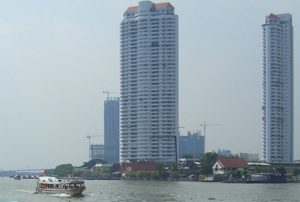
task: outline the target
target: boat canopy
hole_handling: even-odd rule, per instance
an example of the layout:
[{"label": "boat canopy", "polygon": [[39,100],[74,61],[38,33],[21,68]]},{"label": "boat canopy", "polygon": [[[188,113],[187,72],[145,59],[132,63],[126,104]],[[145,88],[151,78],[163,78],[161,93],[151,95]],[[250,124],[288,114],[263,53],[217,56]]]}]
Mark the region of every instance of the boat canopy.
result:
[{"label": "boat canopy", "polygon": [[39,177],[39,181],[44,182],[58,182],[59,180],[55,177]]}]

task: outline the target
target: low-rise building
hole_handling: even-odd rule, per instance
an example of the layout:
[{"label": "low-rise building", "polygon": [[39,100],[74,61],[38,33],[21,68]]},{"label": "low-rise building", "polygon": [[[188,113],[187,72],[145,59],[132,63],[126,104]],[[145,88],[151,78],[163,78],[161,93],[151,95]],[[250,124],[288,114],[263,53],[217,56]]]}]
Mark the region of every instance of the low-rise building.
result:
[{"label": "low-rise building", "polygon": [[155,163],[142,162],[140,163],[122,163],[121,165],[122,171],[126,172],[139,171],[155,171],[156,168]]},{"label": "low-rise building", "polygon": [[224,158],[220,159],[214,164],[212,168],[213,168],[213,173],[216,174],[224,174],[228,173],[232,171],[243,170],[245,170],[249,168],[249,166],[245,160],[240,158]]},{"label": "low-rise building", "polygon": [[180,169],[200,169],[200,164],[199,159],[195,158],[180,158],[178,162],[179,168]]}]

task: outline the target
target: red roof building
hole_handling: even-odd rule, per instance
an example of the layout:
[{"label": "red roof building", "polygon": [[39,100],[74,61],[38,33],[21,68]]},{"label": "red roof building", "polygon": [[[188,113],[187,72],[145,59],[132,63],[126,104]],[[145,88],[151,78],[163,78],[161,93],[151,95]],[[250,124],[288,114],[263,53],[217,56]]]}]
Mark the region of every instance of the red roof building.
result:
[{"label": "red roof building", "polygon": [[156,168],[154,163],[124,163],[120,166],[122,167],[122,171],[126,172],[139,171],[155,171]]},{"label": "red roof building", "polygon": [[231,171],[242,170],[248,169],[249,167],[248,163],[243,159],[237,158],[223,158],[221,159],[220,159],[214,164],[212,168],[213,168],[213,173],[216,174],[225,174]]}]

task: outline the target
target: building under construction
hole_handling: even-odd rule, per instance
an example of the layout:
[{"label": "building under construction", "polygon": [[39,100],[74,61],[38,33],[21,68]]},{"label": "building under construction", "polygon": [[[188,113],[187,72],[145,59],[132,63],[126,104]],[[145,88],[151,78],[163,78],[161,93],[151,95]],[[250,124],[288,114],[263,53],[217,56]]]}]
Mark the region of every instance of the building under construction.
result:
[{"label": "building under construction", "polygon": [[195,158],[204,155],[204,141],[205,137],[200,134],[200,131],[194,132],[192,133],[189,131],[186,136],[180,135],[179,138],[179,157],[182,158],[187,155],[189,155],[195,157]]},{"label": "building under construction", "polygon": [[103,160],[104,158],[104,152],[105,148],[104,150],[105,146],[102,144],[91,144],[90,147],[90,157],[91,161],[93,159],[99,159]]},{"label": "building under construction", "polygon": [[104,103],[104,160],[108,163],[112,164],[120,162],[119,161],[119,98],[117,97],[110,97],[108,96]]}]

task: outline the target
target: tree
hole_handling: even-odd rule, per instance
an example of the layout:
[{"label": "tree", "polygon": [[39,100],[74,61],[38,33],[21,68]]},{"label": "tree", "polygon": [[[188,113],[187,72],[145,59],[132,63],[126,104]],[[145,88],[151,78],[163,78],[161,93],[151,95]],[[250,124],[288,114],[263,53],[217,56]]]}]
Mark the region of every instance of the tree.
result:
[{"label": "tree", "polygon": [[165,168],[166,167],[164,163],[160,162],[158,163],[156,163],[156,170],[154,176],[157,179],[164,179],[164,180],[168,178],[169,176],[169,172],[168,174]]},{"label": "tree", "polygon": [[136,172],[132,172],[128,173],[128,178],[131,179],[136,179]]},{"label": "tree", "polygon": [[170,177],[174,180],[178,180],[180,177],[179,171],[177,170],[173,170],[172,172],[171,170],[171,173]]},{"label": "tree", "polygon": [[209,153],[205,153],[205,154],[200,160],[201,166],[200,173],[206,175],[211,175],[213,172],[212,168],[214,164],[217,160],[218,158],[218,154],[214,152],[207,152]]},{"label": "tree", "polygon": [[67,176],[73,173],[74,169],[75,168],[71,165],[73,164],[60,164],[62,165],[58,165],[54,170],[53,174],[58,176],[63,177]]},{"label": "tree", "polygon": [[143,179],[147,177],[147,171],[137,171],[136,174],[136,178],[139,179]]},{"label": "tree", "polygon": [[44,175],[48,176],[52,176],[54,172],[54,169],[47,169],[44,171]]},{"label": "tree", "polygon": [[299,175],[300,175],[300,168],[294,168],[293,173],[294,176]]},{"label": "tree", "polygon": [[121,165],[118,163],[113,164],[110,168],[110,173],[112,173],[117,172],[121,170]]},{"label": "tree", "polygon": [[286,169],[283,167],[276,167],[276,169],[275,167],[276,171],[282,175],[285,175],[286,173]]},{"label": "tree", "polygon": [[82,166],[80,167],[85,167],[89,169],[90,169],[96,165],[97,164],[103,164],[108,163],[106,161],[99,159],[93,159],[88,162],[84,162]]}]

